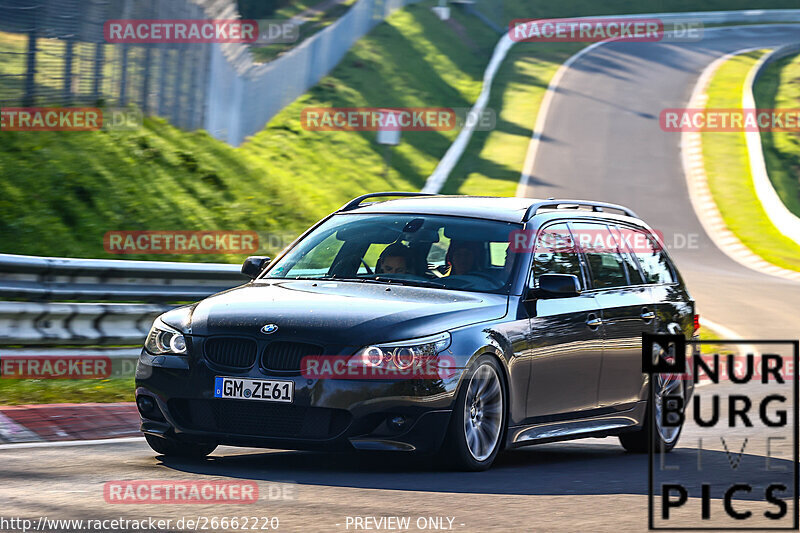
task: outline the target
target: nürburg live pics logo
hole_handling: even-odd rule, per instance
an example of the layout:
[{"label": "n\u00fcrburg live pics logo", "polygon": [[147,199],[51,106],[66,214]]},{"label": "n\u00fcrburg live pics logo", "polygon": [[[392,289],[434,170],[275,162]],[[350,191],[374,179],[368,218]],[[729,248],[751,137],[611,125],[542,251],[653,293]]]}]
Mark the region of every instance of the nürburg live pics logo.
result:
[{"label": "n\u00fcrburg live pics logo", "polygon": [[[682,335],[643,335],[643,372],[649,375],[650,390],[647,423],[656,438],[650,440],[649,460],[648,525],[650,530],[798,530],[798,340],[752,340],[686,341]],[[680,439],[671,453],[664,453],[666,444],[680,430]]]}]

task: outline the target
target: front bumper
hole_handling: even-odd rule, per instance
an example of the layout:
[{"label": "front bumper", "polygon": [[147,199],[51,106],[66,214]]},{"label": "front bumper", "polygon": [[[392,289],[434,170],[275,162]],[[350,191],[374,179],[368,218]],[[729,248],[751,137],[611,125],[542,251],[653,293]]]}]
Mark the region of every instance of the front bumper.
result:
[{"label": "front bumper", "polygon": [[[209,366],[205,360],[174,356],[155,357],[143,352],[137,365],[136,396],[150,396],[156,407],[147,412],[140,411],[142,432],[193,442],[285,449],[332,450],[358,449],[431,452],[436,451],[443,442],[461,372],[445,379],[368,380],[312,379],[297,375],[268,374],[258,368],[245,371],[233,372]],[[294,382],[294,401],[290,404],[252,400],[214,398],[214,379],[218,376],[290,380]]]}]

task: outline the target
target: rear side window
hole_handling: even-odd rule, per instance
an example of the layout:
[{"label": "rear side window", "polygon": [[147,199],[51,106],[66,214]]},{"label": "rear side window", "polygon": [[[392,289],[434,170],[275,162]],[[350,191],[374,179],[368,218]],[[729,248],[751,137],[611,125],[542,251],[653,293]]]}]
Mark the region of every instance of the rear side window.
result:
[{"label": "rear side window", "polygon": [[632,232],[635,237],[632,241],[627,243],[631,248],[640,265],[647,284],[654,284],[673,283],[675,279],[666,256],[660,245],[655,242],[652,237],[644,232],[636,230]]},{"label": "rear side window", "polygon": [[533,273],[532,286],[538,286],[538,277],[543,274],[553,273],[558,274],[569,274],[577,276],[580,281],[582,279],[579,256],[567,225],[563,223],[549,226],[539,232],[533,254]]},{"label": "rear side window", "polygon": [[625,239],[631,231],[629,228],[619,228],[615,226],[609,226],[617,242],[619,252],[626,266],[630,285],[639,285],[646,282],[638,264],[631,251],[626,245]]},{"label": "rear side window", "polygon": [[580,222],[571,222],[570,226],[575,240],[583,253],[589,266],[590,278],[594,288],[604,288],[623,287],[629,284],[624,260],[617,247],[617,241],[606,225]]}]

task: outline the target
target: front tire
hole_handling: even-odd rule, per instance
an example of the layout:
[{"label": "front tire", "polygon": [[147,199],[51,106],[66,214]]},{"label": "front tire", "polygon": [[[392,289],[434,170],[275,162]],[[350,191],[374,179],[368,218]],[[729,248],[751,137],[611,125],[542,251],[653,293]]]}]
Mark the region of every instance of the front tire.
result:
[{"label": "front tire", "polygon": [[160,437],[149,434],[145,434],[145,439],[152,450],[167,457],[175,457],[199,459],[205,457],[214,451],[218,445],[194,443],[188,443],[165,437]]},{"label": "front tire", "polygon": [[502,371],[496,358],[483,354],[467,372],[456,400],[444,444],[439,456],[449,465],[459,470],[472,471],[483,471],[490,467],[500,450],[506,422],[505,385]]}]

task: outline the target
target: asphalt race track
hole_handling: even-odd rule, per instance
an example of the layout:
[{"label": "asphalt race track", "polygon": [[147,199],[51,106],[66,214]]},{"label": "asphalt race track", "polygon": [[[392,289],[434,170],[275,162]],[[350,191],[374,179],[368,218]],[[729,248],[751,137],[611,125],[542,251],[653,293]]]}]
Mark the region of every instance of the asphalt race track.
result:
[{"label": "asphalt race track", "polygon": [[[701,315],[747,338],[766,339],[797,339],[800,331],[800,284],[758,273],[735,262],[719,250],[705,234],[690,202],[680,156],[680,133],[663,132],[658,125],[661,109],[686,107],[700,72],[715,59],[730,52],[753,47],[772,47],[800,40],[800,26],[793,25],[735,27],[706,31],[702,41],[691,43],[609,43],[597,47],[577,60],[562,78],[548,112],[541,142],[528,183],[526,196],[604,200],[629,206],[655,229],[661,231],[698,307]],[[688,238],[696,238],[697,246],[692,249],[679,246]]]},{"label": "asphalt race track", "polygon": [[[416,459],[398,455],[333,454],[221,447],[205,461],[156,458],[143,441],[72,446],[1,447],[0,501],[6,517],[24,517],[37,523],[39,519],[169,519],[173,520],[224,517],[278,517],[281,532],[403,531],[399,529],[356,529],[347,519],[388,516],[410,517],[412,526],[407,531],[436,531],[430,527],[416,527],[417,520],[442,519],[440,529],[465,532],[506,531],[645,531],[647,526],[648,456],[626,454],[614,438],[549,444],[520,449],[501,455],[491,470],[481,473],[440,472],[430,459]],[[691,424],[681,437],[684,444],[667,457],[666,466],[687,472],[679,477],[689,488],[701,483],[692,475],[696,467],[698,438],[703,438],[702,466],[712,483],[714,524],[739,525],[722,521],[720,495],[733,483],[745,481],[756,487],[751,495],[740,495],[735,506],[741,511],[770,510],[759,489],[776,476],[765,469],[766,440],[758,438],[763,429],[703,430]],[[259,502],[247,504],[133,504],[107,503],[104,497],[104,484],[124,480],[198,481],[219,480],[255,482],[259,485]],[[791,440],[772,441],[771,468],[791,469]],[[694,497],[682,512],[683,524],[698,525],[699,505]],[[776,390],[770,386],[749,383],[746,390],[756,399]],[[700,393],[731,391],[731,384],[701,386]],[[773,434],[786,436],[790,433],[781,428]],[[729,468],[728,463],[738,461],[738,469]],[[727,453],[718,435],[726,438]]]},{"label": "asphalt race track", "polygon": [[[220,448],[206,461],[158,459],[142,441],[66,446],[0,446],[0,503],[5,517],[64,519],[162,518],[171,520],[222,517],[279,517],[278,532],[397,531],[401,529],[354,528],[354,517],[410,516],[410,531],[434,530],[427,518],[443,517],[442,525],[463,532],[508,531],[644,531],[647,527],[647,456],[625,454],[615,438],[543,445],[506,453],[485,473],[437,472],[429,462],[392,455],[358,455]],[[527,195],[596,199],[628,204],[664,235],[697,234],[700,248],[671,250],[704,316],[749,338],[797,338],[800,322],[800,285],[763,275],[734,263],[706,238],[689,202],[680,160],[678,135],[660,131],[657,119],[661,108],[684,106],[702,68],[724,53],[750,46],[772,46],[800,39],[800,26],[739,27],[708,33],[703,41],[683,44],[619,43],[600,46],[577,61],[565,75],[550,109]],[[211,479],[256,481],[262,498],[250,505],[163,504],[139,505],[106,503],[103,494],[104,483],[121,480],[207,480]],[[753,440],[744,453],[740,470],[722,469],[714,481],[717,488],[745,478],[757,485],[766,482],[762,464],[766,443]],[[671,464],[688,467],[696,463],[697,433],[688,428],[679,447],[669,458]],[[724,465],[730,457],[708,439],[705,466]],[[756,490],[748,500],[754,511],[765,506]],[[785,443],[779,447],[778,463],[790,463]],[[741,438],[732,445],[737,453]]]}]

